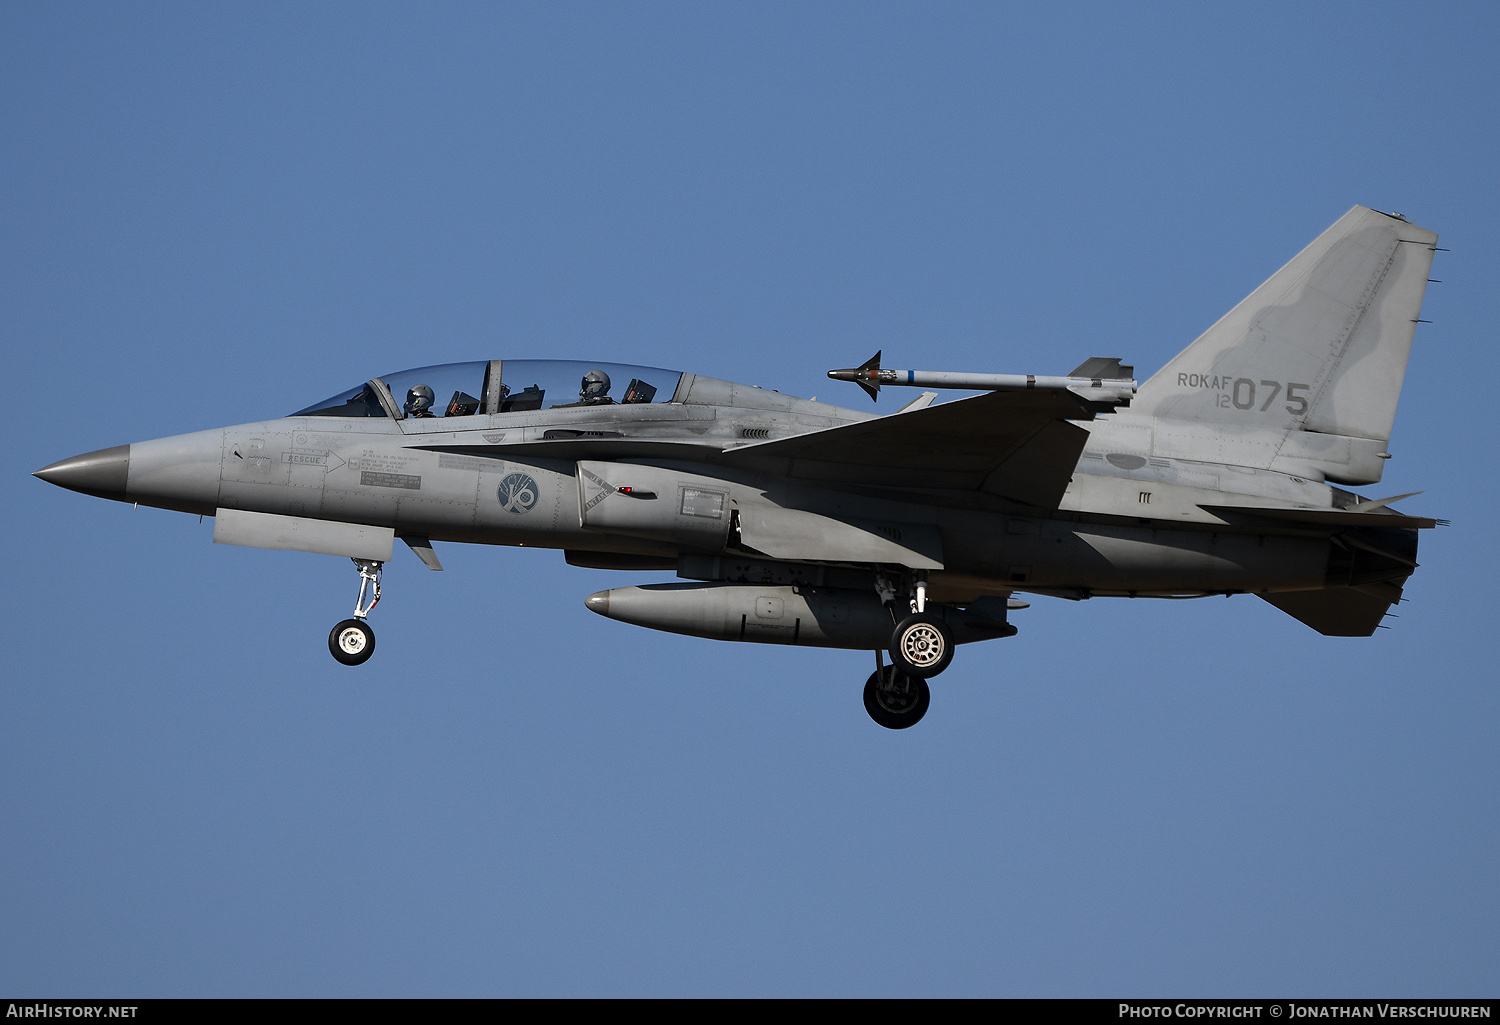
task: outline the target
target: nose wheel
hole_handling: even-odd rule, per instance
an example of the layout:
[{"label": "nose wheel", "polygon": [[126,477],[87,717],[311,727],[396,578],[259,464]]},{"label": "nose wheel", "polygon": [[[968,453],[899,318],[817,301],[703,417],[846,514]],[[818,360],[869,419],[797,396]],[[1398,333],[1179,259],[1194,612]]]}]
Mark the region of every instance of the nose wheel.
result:
[{"label": "nose wheel", "polygon": [[352,666],[359,665],[371,658],[375,645],[375,634],[365,619],[380,600],[383,563],[369,560],[354,559],[360,574],[360,586],[353,617],[336,624],[329,636],[329,649],[334,658],[342,664]]},{"label": "nose wheel", "polygon": [[374,651],[375,639],[373,631],[365,621],[351,618],[338,623],[329,634],[329,648],[334,658],[342,664],[352,666],[361,664],[370,658]]}]

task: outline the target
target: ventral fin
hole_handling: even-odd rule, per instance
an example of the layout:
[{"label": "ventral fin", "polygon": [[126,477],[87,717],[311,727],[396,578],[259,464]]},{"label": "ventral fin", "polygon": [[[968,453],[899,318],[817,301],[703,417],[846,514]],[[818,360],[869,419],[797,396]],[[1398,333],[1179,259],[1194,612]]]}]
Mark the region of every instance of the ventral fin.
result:
[{"label": "ventral fin", "polygon": [[443,568],[432,546],[431,542],[427,537],[418,535],[402,535],[402,539],[430,570],[442,572]]}]

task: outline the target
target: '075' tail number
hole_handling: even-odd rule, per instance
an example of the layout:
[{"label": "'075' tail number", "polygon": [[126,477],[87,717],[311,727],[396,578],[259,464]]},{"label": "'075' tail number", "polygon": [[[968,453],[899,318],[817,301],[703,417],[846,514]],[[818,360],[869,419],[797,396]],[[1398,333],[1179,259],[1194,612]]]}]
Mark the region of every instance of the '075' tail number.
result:
[{"label": "'075' tail number", "polygon": [[1256,409],[1260,412],[1268,411],[1278,398],[1283,401],[1286,412],[1293,416],[1301,416],[1307,413],[1309,405],[1306,395],[1311,385],[1304,383],[1287,383],[1270,380],[1257,381],[1247,378],[1230,379],[1226,376],[1179,373],[1179,386],[1198,388],[1206,386],[1217,390],[1215,406],[1219,408]]}]

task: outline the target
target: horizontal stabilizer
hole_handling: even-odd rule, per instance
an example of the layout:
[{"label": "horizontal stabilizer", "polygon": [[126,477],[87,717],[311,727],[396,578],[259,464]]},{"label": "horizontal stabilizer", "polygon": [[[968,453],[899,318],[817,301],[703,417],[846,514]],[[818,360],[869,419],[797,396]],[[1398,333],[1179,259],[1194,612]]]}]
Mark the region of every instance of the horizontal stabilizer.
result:
[{"label": "horizontal stabilizer", "polygon": [[981,490],[1045,508],[1056,508],[1089,435],[1068,420],[1093,420],[1093,414],[1083,400],[1068,390],[1033,390],[990,393],[807,434],[738,447],[725,454],[732,460],[783,458],[789,460],[788,475],[806,479],[902,486]]},{"label": "horizontal stabilizer", "polygon": [[1401,588],[1387,584],[1376,587],[1336,587],[1313,591],[1277,593],[1259,595],[1267,602],[1323,635],[1357,637],[1373,635],[1392,604],[1400,598]]}]

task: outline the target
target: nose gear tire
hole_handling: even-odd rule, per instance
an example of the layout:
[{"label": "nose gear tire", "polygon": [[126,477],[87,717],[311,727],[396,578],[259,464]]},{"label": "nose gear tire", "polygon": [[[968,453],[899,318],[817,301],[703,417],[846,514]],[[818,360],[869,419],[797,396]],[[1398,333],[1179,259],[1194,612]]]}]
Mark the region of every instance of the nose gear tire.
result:
[{"label": "nose gear tire", "polygon": [[947,668],[952,659],[954,651],[953,635],[943,621],[930,615],[919,613],[908,616],[898,624],[892,635],[889,652],[896,667],[909,675],[925,678],[935,676]]},{"label": "nose gear tire", "polygon": [[877,724],[888,729],[904,729],[914,725],[925,715],[930,703],[930,690],[925,679],[909,675],[887,665],[869,677],[864,689],[864,703],[868,713]]},{"label": "nose gear tire", "polygon": [[375,645],[375,637],[373,631],[362,619],[347,619],[337,624],[329,634],[329,649],[335,659],[342,664],[350,666],[360,665],[369,659],[373,653]]}]

